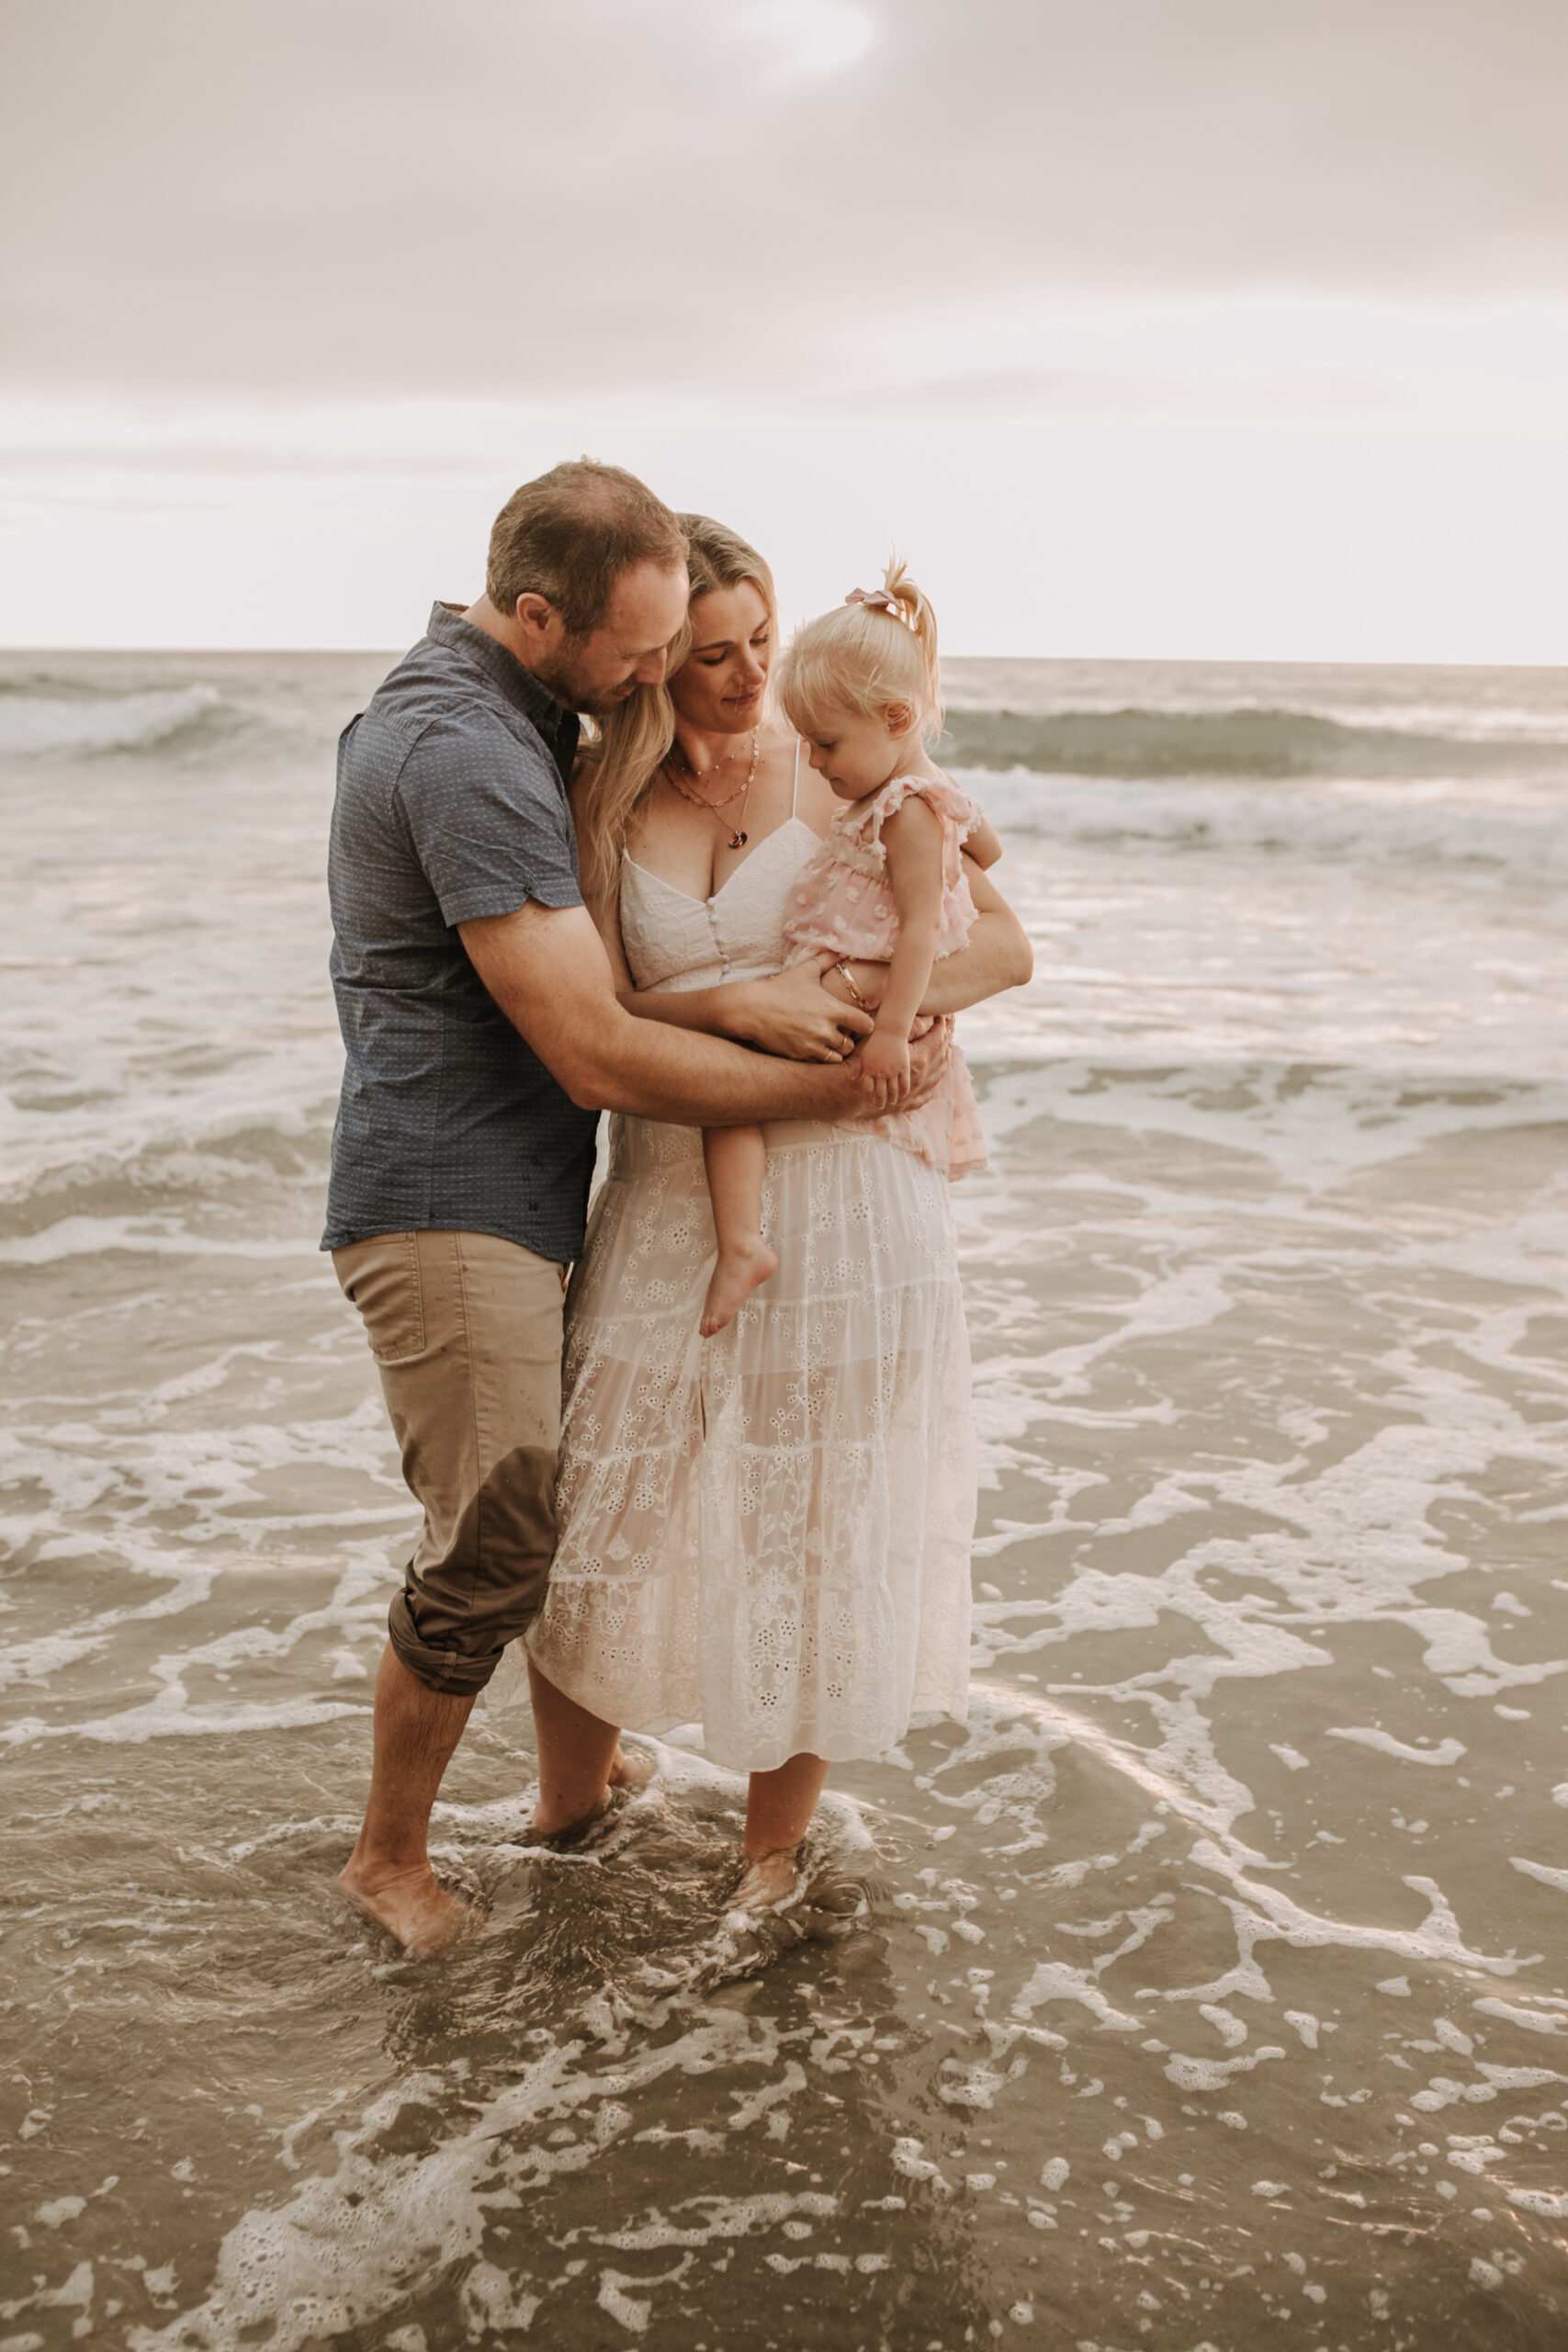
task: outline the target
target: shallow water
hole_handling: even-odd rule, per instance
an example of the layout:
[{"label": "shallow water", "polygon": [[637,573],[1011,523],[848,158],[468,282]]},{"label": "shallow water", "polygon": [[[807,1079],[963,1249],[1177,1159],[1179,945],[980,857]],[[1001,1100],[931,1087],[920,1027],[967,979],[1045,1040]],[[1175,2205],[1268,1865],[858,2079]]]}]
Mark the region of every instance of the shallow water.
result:
[{"label": "shallow water", "polygon": [[1033,987],[966,1020],[995,1160],[956,1194],[985,1446],[971,1722],[919,1727],[896,1758],[836,1772],[806,1904],[759,1942],[724,1919],[739,1785],[678,1736],[653,1787],[578,1857],[529,1849],[526,1717],[479,1714],[449,1777],[436,1836],[485,1906],[483,1928],[445,1963],[403,1963],[332,1895],[366,1785],[368,1682],[410,1519],[362,1341],[315,1247],[336,1067],[320,875],[333,729],[380,670],[374,660],[8,660],[0,710],[15,906],[7,914],[4,1689],[8,1878],[0,1962],[9,2023],[0,2346],[423,2346],[548,2343],[708,2352],[1021,2343],[1067,2347],[1557,2346],[1568,2328],[1568,1764],[1563,1758],[1568,943],[1563,923],[1568,676],[964,670],[953,698],[974,711],[1149,716],[1285,710],[1338,727],[1515,746],[1501,774],[1427,752],[1309,773],[1172,773],[1021,771],[976,779],[1009,834],[1005,877],[1040,943]]}]

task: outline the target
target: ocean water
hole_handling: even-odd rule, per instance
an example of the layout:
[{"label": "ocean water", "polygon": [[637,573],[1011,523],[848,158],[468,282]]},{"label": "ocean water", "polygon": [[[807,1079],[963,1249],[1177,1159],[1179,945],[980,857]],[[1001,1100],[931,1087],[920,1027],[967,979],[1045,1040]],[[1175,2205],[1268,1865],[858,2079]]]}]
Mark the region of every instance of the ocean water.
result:
[{"label": "ocean water", "polygon": [[1004,830],[1004,883],[1037,941],[1035,980],[963,1023],[995,1153],[956,1194],[983,1439],[971,1720],[918,1727],[895,1757],[835,1772],[807,1905],[762,1937],[727,1928],[722,1896],[743,1792],[683,1733],[660,1747],[661,1776],[587,1852],[559,1859],[529,1846],[526,1718],[479,1713],[448,1778],[435,1842],[486,1909],[482,1930],[442,1963],[406,1963],[333,1897],[367,1784],[370,1678],[412,1521],[362,1339],[316,1249],[337,1067],[322,873],[334,733],[386,665],[371,656],[5,656],[0,667],[5,828],[3,1671],[5,2113],[0,2121],[0,2345],[421,2351],[540,2344],[671,2352],[927,2352],[999,2342],[1084,2352],[1559,2346],[1568,2335],[1568,673],[955,663],[949,750]]}]

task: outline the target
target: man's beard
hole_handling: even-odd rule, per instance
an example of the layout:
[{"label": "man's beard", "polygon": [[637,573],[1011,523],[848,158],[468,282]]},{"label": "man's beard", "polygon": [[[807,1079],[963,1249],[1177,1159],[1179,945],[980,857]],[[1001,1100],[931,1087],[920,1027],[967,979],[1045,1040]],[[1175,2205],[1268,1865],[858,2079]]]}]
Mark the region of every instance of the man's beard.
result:
[{"label": "man's beard", "polygon": [[605,718],[620,707],[636,692],[637,682],[633,676],[615,688],[594,687],[582,683],[574,658],[583,640],[565,639],[550,670],[535,672],[536,677],[567,707],[593,718]]},{"label": "man's beard", "polygon": [[629,701],[637,690],[637,680],[628,679],[619,689],[596,691],[592,697],[580,690],[573,699],[572,706],[581,714],[597,718],[608,717]]}]

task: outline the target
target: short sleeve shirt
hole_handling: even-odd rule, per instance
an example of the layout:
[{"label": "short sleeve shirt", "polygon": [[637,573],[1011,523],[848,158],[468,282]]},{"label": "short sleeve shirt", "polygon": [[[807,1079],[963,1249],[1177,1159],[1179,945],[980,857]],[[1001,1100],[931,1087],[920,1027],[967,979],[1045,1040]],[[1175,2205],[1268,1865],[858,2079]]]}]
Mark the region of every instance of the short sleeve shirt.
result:
[{"label": "short sleeve shirt", "polygon": [[511,913],[528,901],[555,910],[581,905],[575,832],[566,792],[580,725],[502,645],[446,606],[434,606],[426,636],[389,674],[341,739],[328,869],[334,938],[331,969],[346,1061],[333,1143],[324,1249],[403,1229],[474,1230],[507,1238],[552,1261],[580,1257],[598,1114],[578,1108],[487,993],[466,953],[457,926],[473,919]]}]

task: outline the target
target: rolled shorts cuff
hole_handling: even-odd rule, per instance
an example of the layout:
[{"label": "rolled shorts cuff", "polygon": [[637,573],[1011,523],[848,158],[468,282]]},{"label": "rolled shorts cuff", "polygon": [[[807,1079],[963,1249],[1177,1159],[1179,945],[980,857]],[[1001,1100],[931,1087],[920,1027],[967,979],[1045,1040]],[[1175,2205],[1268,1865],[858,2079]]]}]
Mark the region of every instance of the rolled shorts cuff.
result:
[{"label": "rolled shorts cuff", "polygon": [[426,1689],[445,1696],[478,1697],[487,1686],[501,1661],[502,1648],[472,1656],[449,1645],[436,1645],[422,1641],[415,1625],[408,1589],[397,1593],[389,1610],[389,1636],[394,1654],[409,1672]]}]

